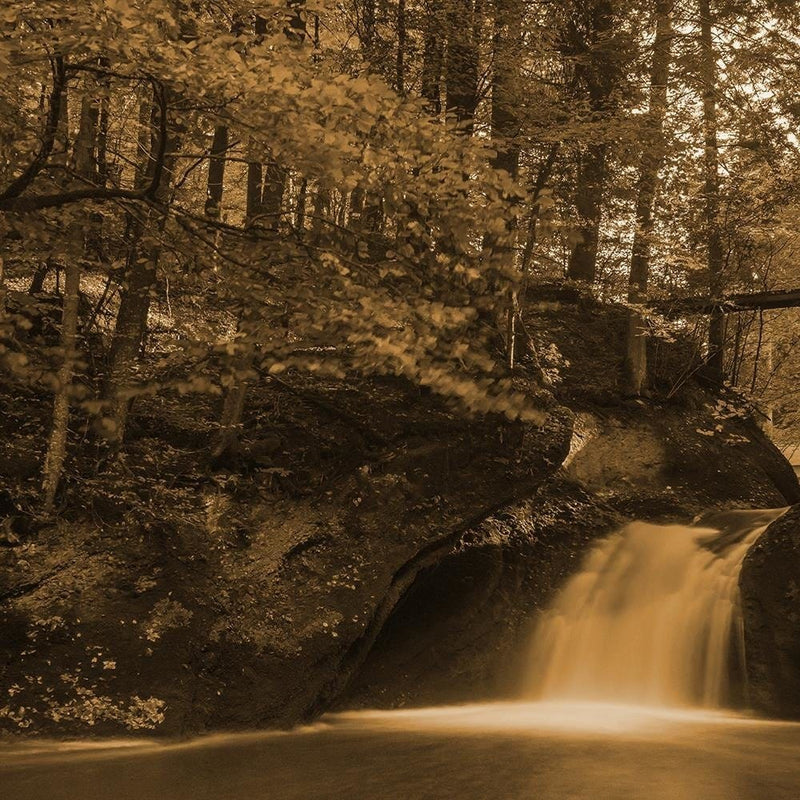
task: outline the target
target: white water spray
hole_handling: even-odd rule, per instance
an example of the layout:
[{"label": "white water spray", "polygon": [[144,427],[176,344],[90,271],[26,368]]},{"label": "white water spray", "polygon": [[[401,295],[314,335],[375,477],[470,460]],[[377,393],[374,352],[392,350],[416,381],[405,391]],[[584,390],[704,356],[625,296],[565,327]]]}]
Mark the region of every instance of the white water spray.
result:
[{"label": "white water spray", "polygon": [[533,648],[533,676],[529,694],[536,699],[616,702],[652,705],[722,707],[727,699],[732,633],[740,623],[738,577],[746,552],[768,525],[785,511],[732,512],[709,516],[702,527],[633,523],[597,545],[588,557],[582,570],[567,583],[538,625]]}]

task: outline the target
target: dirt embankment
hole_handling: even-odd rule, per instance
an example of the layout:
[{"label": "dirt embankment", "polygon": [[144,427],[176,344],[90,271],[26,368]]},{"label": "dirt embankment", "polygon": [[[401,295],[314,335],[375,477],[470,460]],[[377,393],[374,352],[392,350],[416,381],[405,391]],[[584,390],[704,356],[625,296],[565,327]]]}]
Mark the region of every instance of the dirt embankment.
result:
[{"label": "dirt embankment", "polygon": [[[250,476],[221,471],[194,489],[196,507],[191,515],[109,517],[125,505],[113,496],[92,504],[93,519],[66,519],[55,526],[10,538],[0,552],[0,663],[7,694],[0,705],[0,718],[7,729],[69,734],[143,729],[174,733],[207,729],[291,724],[321,711],[338,693],[363,660],[391,610],[419,574],[457,547],[462,535],[495,512],[530,495],[560,467],[569,447],[572,418],[567,410],[553,405],[547,426],[539,429],[498,420],[463,420],[444,403],[398,382],[383,382],[339,397],[340,387],[316,386],[314,398],[280,389],[272,405],[293,404],[271,427],[285,442],[276,453],[251,466]],[[301,491],[275,480],[296,481],[300,469],[321,476],[318,487]],[[342,455],[320,453],[320,442],[329,444],[338,425]],[[379,443],[363,432],[378,429]],[[331,407],[342,409],[331,423]],[[327,438],[313,433],[327,427]]]}]

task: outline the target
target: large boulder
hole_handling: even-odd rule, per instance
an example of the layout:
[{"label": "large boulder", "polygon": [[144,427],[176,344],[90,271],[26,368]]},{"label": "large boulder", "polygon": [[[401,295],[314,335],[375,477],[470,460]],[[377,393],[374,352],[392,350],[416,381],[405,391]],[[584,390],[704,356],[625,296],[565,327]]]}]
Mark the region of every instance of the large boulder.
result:
[{"label": "large boulder", "polygon": [[776,508],[800,502],[800,486],[790,465],[775,446],[753,422],[738,418],[716,420],[710,399],[700,394],[695,407],[652,403],[610,413],[584,411],[577,415],[572,446],[566,465],[568,474],[610,505],[632,518],[648,520],[687,521],[711,508]]},{"label": "large boulder", "polygon": [[795,506],[768,528],[748,553],[739,576],[743,610],[747,676],[749,685],[749,705],[759,712],[777,717],[800,718],[800,506]]},{"label": "large boulder", "polygon": [[[489,548],[489,537],[464,543],[464,536],[500,509],[524,501],[551,479],[568,453],[573,417],[568,410],[554,405],[541,429],[495,417],[467,419],[443,401],[399,382],[382,382],[348,390],[348,397],[334,396],[338,387],[284,403],[300,431],[272,423],[305,458],[290,470],[317,476],[318,487],[274,486],[273,478],[290,472],[282,462],[236,481],[222,473],[193,494],[178,494],[187,504],[168,517],[154,514],[105,523],[64,519],[22,542],[0,547],[0,684],[10,690],[0,701],[0,729],[57,735],[111,734],[134,731],[179,734],[210,730],[294,725],[327,709],[363,663],[394,608],[418,578],[461,547]],[[376,428],[381,436],[359,451],[357,432]],[[333,454],[313,453],[312,445],[328,436]]]}]

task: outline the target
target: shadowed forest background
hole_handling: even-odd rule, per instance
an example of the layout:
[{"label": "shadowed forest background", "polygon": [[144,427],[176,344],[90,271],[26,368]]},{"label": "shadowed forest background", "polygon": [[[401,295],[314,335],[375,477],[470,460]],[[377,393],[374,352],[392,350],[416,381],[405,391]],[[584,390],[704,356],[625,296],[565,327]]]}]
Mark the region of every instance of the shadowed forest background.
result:
[{"label": "shadowed forest background", "polygon": [[[795,390],[800,374],[800,230],[800,8],[782,0],[345,0],[339,3],[151,0],[38,0],[6,4],[0,14],[0,533],[6,554],[9,654],[43,640],[63,658],[81,620],[77,595],[99,582],[149,616],[142,665],[166,630],[200,624],[212,640],[272,654],[276,686],[295,670],[293,657],[348,679],[419,570],[436,567],[463,534],[554,476],[579,428],[573,415],[621,416],[635,464],[648,455],[645,427],[713,469],[727,501],[793,502],[796,485],[753,421],[789,453],[800,440]],[[163,722],[162,699],[138,697],[146,666],[109,695],[65,668],[49,706],[6,706],[0,715],[13,729],[71,720],[147,729]],[[698,510],[717,501],[698,465],[643,498],[626,495],[599,511],[580,489],[550,488],[563,500],[546,524],[567,513],[575,530],[588,506],[602,531],[649,503],[650,517]],[[209,692],[175,726],[196,728],[226,697],[216,681],[241,655],[211,655],[188,639],[152,672],[199,675]],[[268,518],[276,531],[259,557],[286,563],[317,557],[323,566],[296,568],[259,618],[245,556]],[[339,696],[340,685],[331,677],[288,703],[277,688],[259,709],[225,724],[305,719]],[[370,561],[387,560],[389,594],[355,613],[356,571]],[[762,449],[782,496],[733,473],[739,447]],[[318,507],[341,498],[335,516],[352,541],[323,532],[329,514]],[[428,532],[385,544],[416,513]],[[36,673],[13,666],[19,692],[35,692]],[[609,477],[595,464],[580,475],[600,491]],[[109,681],[117,660],[94,655],[94,667]],[[428,513],[455,524],[437,540]],[[447,516],[448,491],[462,493],[460,511]],[[325,607],[311,586],[338,595]],[[110,615],[96,635],[113,642]],[[301,656],[292,636],[315,641]],[[341,620],[354,628],[334,642]]]}]

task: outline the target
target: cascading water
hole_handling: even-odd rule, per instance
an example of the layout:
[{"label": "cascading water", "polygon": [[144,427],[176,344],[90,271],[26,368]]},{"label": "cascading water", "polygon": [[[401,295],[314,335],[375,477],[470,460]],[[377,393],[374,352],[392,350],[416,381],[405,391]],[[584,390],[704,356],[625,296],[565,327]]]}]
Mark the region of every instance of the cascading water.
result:
[{"label": "cascading water", "polygon": [[634,522],[596,546],[589,555],[581,571],[569,580],[537,627],[533,648],[533,675],[529,695],[536,699],[616,702],[653,705],[721,707],[727,699],[730,650],[733,632],[740,625],[738,577],[746,552],[762,532],[784,509],[762,511],[728,512],[709,515],[695,527]]}]

